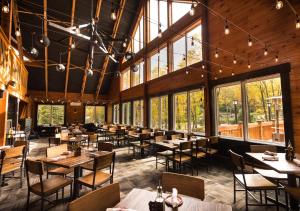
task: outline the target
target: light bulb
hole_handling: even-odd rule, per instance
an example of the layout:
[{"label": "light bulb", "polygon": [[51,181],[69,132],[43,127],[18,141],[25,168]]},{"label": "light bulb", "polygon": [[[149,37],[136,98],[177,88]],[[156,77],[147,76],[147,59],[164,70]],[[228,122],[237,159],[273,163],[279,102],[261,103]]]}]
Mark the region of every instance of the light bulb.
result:
[{"label": "light bulb", "polygon": [[127,39],[125,39],[122,45],[123,45],[124,48],[128,47],[127,46]]},{"label": "light bulb", "polygon": [[248,69],[252,68],[251,67],[249,60],[248,63]]},{"label": "light bulb", "polygon": [[189,72],[190,71],[186,70],[186,74],[189,74]]},{"label": "light bulb", "polygon": [[192,46],[196,45],[194,43],[194,37],[192,37],[191,40],[191,46]]},{"label": "light bulb", "polygon": [[216,48],[215,57],[216,58],[220,57],[219,56],[218,51]]},{"label": "light bulb", "polygon": [[114,58],[115,58],[115,54],[113,53],[110,55]]},{"label": "light bulb", "polygon": [[34,47],[32,47],[30,53],[35,56],[36,55],[38,54],[38,50]]},{"label": "light bulb", "polygon": [[233,72],[230,74],[233,76],[236,74]]},{"label": "light bulb", "polygon": [[215,77],[213,78],[216,80],[219,78]]},{"label": "light bulb", "polygon": [[76,34],[80,34],[80,30],[79,25],[78,27],[77,25],[75,30]]},{"label": "light bulb", "polygon": [[158,33],[158,37],[161,38],[162,37],[162,33],[161,28],[159,28]]},{"label": "light bulb", "polygon": [[204,76],[204,74],[201,74],[202,79]]},{"label": "light bulb", "polygon": [[73,41],[71,45],[71,47],[73,50],[76,46],[75,41]]},{"label": "light bulb", "polygon": [[300,29],[300,21],[299,17],[297,17],[296,22],[296,29]]},{"label": "light bulb", "polygon": [[2,8],[2,11],[5,13],[9,13],[9,6],[8,5],[4,5]]},{"label": "light bulb", "polygon": [[205,65],[203,63],[202,65],[202,69],[205,69]]},{"label": "light bulb", "polygon": [[195,8],[193,3],[192,2],[191,8],[189,12],[189,13],[192,17],[195,13]]},{"label": "light bulb", "polygon": [[228,35],[230,32],[227,20],[226,19],[225,24],[224,31],[225,35]]},{"label": "light bulb", "polygon": [[92,68],[89,68],[87,72],[88,76],[93,76],[93,72]]},{"label": "light bulb", "polygon": [[222,69],[220,67],[219,72],[220,73],[222,73]]},{"label": "light bulb", "polygon": [[233,63],[233,64],[237,64],[237,61],[235,57],[234,56]]},{"label": "light bulb", "polygon": [[268,54],[268,50],[265,46],[264,52],[264,56],[267,56]]},{"label": "light bulb", "polygon": [[278,55],[276,55],[275,60],[276,64],[278,61]]},{"label": "light bulb", "polygon": [[276,0],[276,9],[279,10],[283,7],[283,2],[280,0]]},{"label": "light bulb", "polygon": [[116,18],[116,13],[114,9],[112,9],[111,12],[111,16],[110,16],[112,20],[116,20],[117,16]]},{"label": "light bulb", "polygon": [[19,28],[17,28],[16,32],[15,30],[15,34],[17,37],[21,36],[21,33]]},{"label": "light bulb", "polygon": [[253,44],[253,42],[250,35],[249,36],[248,41],[248,45],[250,48]]}]

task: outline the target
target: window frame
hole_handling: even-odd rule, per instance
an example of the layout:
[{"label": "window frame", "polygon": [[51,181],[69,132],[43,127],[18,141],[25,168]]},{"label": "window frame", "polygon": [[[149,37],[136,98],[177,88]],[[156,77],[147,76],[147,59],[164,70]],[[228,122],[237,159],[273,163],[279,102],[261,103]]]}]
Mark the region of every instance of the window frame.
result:
[{"label": "window frame", "polygon": [[[113,123],[115,124],[119,124],[120,122],[120,117],[119,119],[120,115],[119,116],[120,112],[120,104],[116,103],[117,104],[113,104]],[[118,108],[116,114],[115,111],[116,109],[114,108],[117,107]],[[115,121],[116,118],[117,121]]]},{"label": "window frame", "polygon": [[44,124],[39,124],[38,120],[39,114],[38,115],[39,111],[39,107],[40,105],[49,106],[51,107],[50,112],[50,116],[51,120],[50,123],[51,121],[50,125],[53,125],[53,114],[52,116],[53,111],[52,107],[55,106],[63,106],[64,110],[63,108],[63,124],[60,125],[64,125],[66,120],[66,108],[65,104],[47,104],[39,103],[37,106],[36,118],[37,122],[36,120],[36,125],[39,126],[46,125]]},{"label": "window frame", "polygon": [[[127,102],[121,102],[123,103],[121,105],[122,109],[121,115],[122,113],[121,120],[121,124],[127,125],[131,125],[132,123],[131,124],[132,114],[132,102],[130,101],[125,101]],[[128,109],[129,111],[128,115],[128,119],[127,118],[126,122],[125,124],[124,111],[124,106],[125,104],[129,105],[129,109]],[[128,123],[127,120],[129,121]]]},{"label": "window frame", "polygon": [[106,106],[102,105],[85,105],[84,108],[84,123],[87,124],[88,124],[86,121],[86,107],[93,107],[94,113],[93,111],[94,115],[95,119],[94,118],[95,122],[88,122],[91,123],[99,123],[97,122],[96,121],[97,117],[96,112],[96,108],[99,107],[103,107],[104,109],[104,118],[103,122],[100,122],[100,124],[103,123],[105,123],[106,117]]},{"label": "window frame", "polygon": [[[239,84],[241,88],[241,101],[242,105],[243,127],[243,134],[242,138],[223,136],[219,136],[223,139],[232,140],[242,141],[244,142],[255,143],[273,145],[277,146],[282,147],[286,145],[287,140],[281,143],[279,141],[278,143],[271,141],[273,142],[267,142],[263,140],[257,140],[251,139],[249,138],[248,129],[249,118],[248,117],[248,110],[249,112],[246,85],[247,83],[263,81],[264,80],[272,79],[276,78],[280,78],[281,82],[281,84],[280,82],[282,94],[283,92],[282,81],[282,77],[281,73],[272,73],[274,74],[270,74],[263,76],[258,76],[247,79],[241,79],[233,82],[221,84],[215,86],[212,91],[213,101],[213,107],[215,116],[214,117],[213,122],[215,129],[215,135],[218,135],[218,124],[217,111],[216,90],[217,88],[222,87]],[[285,133],[284,135],[286,138],[286,132],[285,123],[284,125],[284,129]],[[282,105],[283,113],[284,111],[284,102]],[[284,121],[285,122],[286,120],[285,115],[283,115]]]},{"label": "window frame", "polygon": [[[136,99],[138,100],[134,100],[132,103],[132,112],[133,112],[132,116],[133,122],[133,126],[143,127],[144,123],[144,103],[143,99]],[[137,102],[141,103],[141,121],[139,125],[137,124],[135,124],[135,103],[137,103]]]},{"label": "window frame", "polygon": [[[152,99],[153,99],[157,98],[159,102],[159,105],[158,108],[159,106],[158,115],[159,113],[158,117],[159,117],[158,121],[159,129],[164,130],[169,130],[169,108],[168,110],[169,106],[169,96],[167,95],[159,95],[161,96],[156,96],[150,97],[149,102],[149,124],[150,128],[153,128],[152,123],[152,111],[151,113],[152,107]],[[163,98],[166,97],[168,105],[167,108],[168,116],[167,114],[168,120],[167,118],[168,122],[167,120],[168,127],[166,128],[162,128],[162,114],[161,116],[162,110],[162,98]]]},{"label": "window frame", "polygon": [[[168,46],[167,44],[164,44],[154,51],[152,51],[149,55],[148,63],[149,63],[148,67],[149,71],[149,76],[150,76],[148,81],[149,81],[159,78],[168,74],[169,72],[169,58],[168,51],[169,53]],[[166,50],[167,67],[167,73],[163,75],[161,75],[160,62],[161,64],[161,50],[165,50],[164,49]],[[159,53],[157,62],[158,66],[158,77],[154,78],[152,78],[152,74],[150,73],[152,73],[151,68],[152,67],[151,62],[152,57],[158,54],[159,51]]]}]

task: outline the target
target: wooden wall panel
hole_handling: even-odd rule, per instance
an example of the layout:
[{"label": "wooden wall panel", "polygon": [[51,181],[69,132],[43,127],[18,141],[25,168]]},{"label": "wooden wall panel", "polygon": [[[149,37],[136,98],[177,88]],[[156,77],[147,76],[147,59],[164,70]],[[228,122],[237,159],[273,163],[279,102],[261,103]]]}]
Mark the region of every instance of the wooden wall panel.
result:
[{"label": "wooden wall panel", "polygon": [[85,107],[83,105],[79,106],[72,106],[68,103],[67,105],[66,103],[66,120],[66,124],[83,123],[84,123],[84,121],[85,115],[84,117],[85,111],[84,112]]}]

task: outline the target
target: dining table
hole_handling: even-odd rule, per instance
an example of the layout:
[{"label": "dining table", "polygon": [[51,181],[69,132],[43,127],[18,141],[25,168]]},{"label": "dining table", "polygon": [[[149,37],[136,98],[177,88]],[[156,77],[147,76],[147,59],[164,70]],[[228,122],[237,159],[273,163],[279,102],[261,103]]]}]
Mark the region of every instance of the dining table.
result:
[{"label": "dining table", "polygon": [[58,159],[52,158],[47,158],[41,159],[44,163],[53,166],[61,167],[66,168],[74,168],[74,174],[73,197],[74,199],[78,197],[79,195],[79,184],[75,182],[81,175],[81,165],[87,163],[91,162],[94,160],[95,156],[102,156],[107,154],[111,152],[103,151],[99,151],[91,152],[87,150],[83,151],[83,149],[80,156],[75,156],[74,153],[69,154],[71,155],[57,157],[59,158]]},{"label": "dining table", "polygon": [[[246,153],[249,157],[266,165],[272,169],[278,172],[278,173],[287,174],[288,178],[288,186],[291,187],[296,187],[297,185],[296,181],[297,175],[298,174],[300,174],[300,166],[293,161],[286,160],[285,155],[285,153],[278,153],[275,155],[279,158],[276,160],[267,160],[265,159],[266,155],[263,153]],[[291,197],[290,204],[290,206],[292,210],[299,210],[298,203],[296,200]]]},{"label": "dining table", "polygon": [[[138,211],[149,211],[149,202],[151,201],[155,201],[157,194],[156,192],[142,189],[134,188],[127,194],[125,198],[120,201],[115,207],[116,208],[130,209]],[[209,202],[203,201],[199,199],[183,195],[179,193],[178,196],[180,196],[183,201],[183,204],[175,210],[181,211],[197,211],[201,210],[218,211],[232,211],[232,209],[231,205],[223,204],[224,203]],[[174,210],[168,206],[164,205],[165,211]],[[170,194],[164,193],[163,194],[164,198],[168,196]]]}]

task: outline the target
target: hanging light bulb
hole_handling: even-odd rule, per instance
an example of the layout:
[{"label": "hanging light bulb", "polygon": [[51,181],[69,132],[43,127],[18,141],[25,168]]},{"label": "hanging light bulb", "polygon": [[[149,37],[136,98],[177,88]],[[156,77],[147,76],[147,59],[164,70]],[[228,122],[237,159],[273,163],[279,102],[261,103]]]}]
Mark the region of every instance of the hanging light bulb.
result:
[{"label": "hanging light bulb", "polygon": [[194,37],[192,35],[191,40],[191,46],[194,46],[195,45],[194,41]]},{"label": "hanging light bulb", "polygon": [[115,53],[113,53],[111,54],[112,58],[115,58]]},{"label": "hanging light bulb", "polygon": [[279,10],[283,7],[283,1],[279,0],[276,0],[276,9]]},{"label": "hanging light bulb", "polygon": [[205,65],[203,63],[202,65],[202,69],[205,69]]},{"label": "hanging light bulb", "polygon": [[74,40],[71,45],[71,49],[75,49],[76,45]]},{"label": "hanging light bulb", "polygon": [[231,75],[234,76],[236,74],[232,71]]},{"label": "hanging light bulb", "polygon": [[193,16],[194,16],[195,12],[195,9],[194,2],[192,2],[190,11],[189,12],[190,15]]},{"label": "hanging light bulb", "polygon": [[18,26],[15,32],[16,37],[22,36],[21,35],[20,28]]},{"label": "hanging light bulb", "polygon": [[2,9],[3,13],[7,13],[5,14],[9,13],[9,4],[5,5],[2,7]]},{"label": "hanging light bulb", "polygon": [[251,67],[250,61],[248,59],[248,69],[252,68]]},{"label": "hanging light bulb", "polygon": [[228,35],[230,32],[227,19],[225,21],[224,31],[225,35]]},{"label": "hanging light bulb", "polygon": [[201,74],[201,77],[204,78],[204,74]]},{"label": "hanging light bulb", "polygon": [[222,69],[220,65],[219,69],[219,73],[222,73]]},{"label": "hanging light bulb", "polygon": [[159,23],[158,36],[160,39],[162,36],[161,23]]},{"label": "hanging light bulb", "polygon": [[189,71],[187,69],[185,73],[188,74],[189,74]]},{"label": "hanging light bulb", "polygon": [[248,45],[250,48],[253,44],[252,38],[251,37],[249,33],[248,40]]},{"label": "hanging light bulb", "polygon": [[34,47],[32,47],[30,51],[30,54],[36,57],[38,54],[38,50]]},{"label": "hanging light bulb", "polygon": [[80,34],[80,30],[79,26],[76,26],[75,32],[76,34]]},{"label": "hanging light bulb", "polygon": [[215,53],[215,58],[218,58],[219,56],[217,47]]},{"label": "hanging light bulb", "polygon": [[237,64],[237,61],[235,56],[234,55],[233,64]]},{"label": "hanging light bulb", "polygon": [[300,29],[300,20],[298,15],[297,14],[296,23],[296,29]]},{"label": "hanging light bulb", "polygon": [[264,51],[264,56],[267,56],[268,54],[268,50],[266,45]]},{"label": "hanging light bulb", "polygon": [[115,21],[117,17],[116,18],[116,13],[113,3],[112,3],[111,16],[110,14],[111,19]]},{"label": "hanging light bulb", "polygon": [[125,49],[127,46],[127,38],[126,38],[123,43],[124,44],[122,44]]},{"label": "hanging light bulb", "polygon": [[275,62],[277,63],[279,59],[278,60],[278,55],[276,55],[275,58]]},{"label": "hanging light bulb", "polygon": [[213,78],[216,80],[219,78],[215,77]]}]

